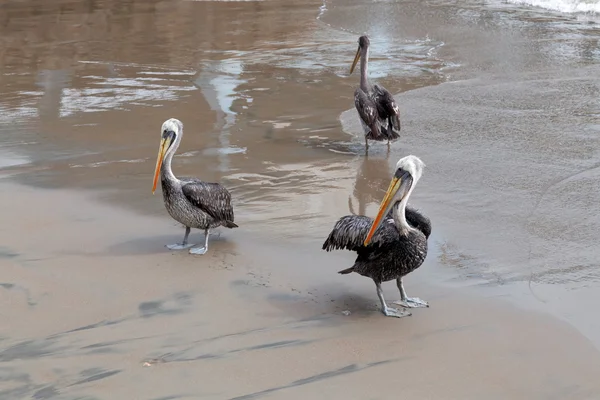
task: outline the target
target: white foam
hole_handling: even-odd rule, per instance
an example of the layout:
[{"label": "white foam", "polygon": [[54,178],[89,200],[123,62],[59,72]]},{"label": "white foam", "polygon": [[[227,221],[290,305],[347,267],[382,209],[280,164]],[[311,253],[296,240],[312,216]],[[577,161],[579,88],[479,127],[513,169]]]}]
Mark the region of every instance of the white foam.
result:
[{"label": "white foam", "polygon": [[170,101],[177,101],[182,93],[196,90],[196,88],[186,80],[177,81],[173,80],[160,84],[147,77],[126,78],[112,77],[105,78],[98,76],[86,76],[91,81],[87,87],[81,88],[66,88],[62,91],[60,115],[63,118],[77,113],[96,112],[111,110],[126,110],[132,106],[160,106],[160,104],[153,104],[153,102]]},{"label": "white foam", "polygon": [[507,0],[508,3],[538,7],[567,13],[600,13],[600,1],[596,0]]}]

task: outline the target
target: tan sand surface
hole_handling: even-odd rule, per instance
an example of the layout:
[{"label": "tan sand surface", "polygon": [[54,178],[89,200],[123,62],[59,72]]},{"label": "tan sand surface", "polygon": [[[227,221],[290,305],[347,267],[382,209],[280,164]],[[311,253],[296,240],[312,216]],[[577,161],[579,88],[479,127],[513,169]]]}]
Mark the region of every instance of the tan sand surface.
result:
[{"label": "tan sand surface", "polygon": [[[572,327],[547,316],[515,309],[500,300],[480,298],[466,288],[455,290],[426,284],[420,270],[406,280],[408,292],[431,301],[431,308],[414,310],[412,318],[384,318],[377,310],[377,299],[372,283],[359,276],[341,276],[335,273],[353,260],[350,253],[324,253],[317,242],[278,241],[260,232],[229,229],[213,240],[205,257],[167,251],[163,243],[179,239],[182,230],[167,217],[142,216],[107,206],[77,192],[33,189],[3,182],[0,208],[9,211],[0,230],[2,276],[0,294],[2,309],[0,364],[2,399],[64,399],[87,398],[110,399],[317,399],[595,399],[600,391],[600,357],[594,346]],[[388,299],[396,298],[393,284],[384,285]]]}]

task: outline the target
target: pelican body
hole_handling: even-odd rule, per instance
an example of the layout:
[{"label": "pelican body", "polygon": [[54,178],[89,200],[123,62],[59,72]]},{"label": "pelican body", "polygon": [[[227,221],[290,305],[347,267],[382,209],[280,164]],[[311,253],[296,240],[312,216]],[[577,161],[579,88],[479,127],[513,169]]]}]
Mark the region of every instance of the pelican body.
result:
[{"label": "pelican body", "polygon": [[368,140],[381,141],[387,140],[389,145],[390,141],[398,139],[401,128],[400,120],[399,109],[393,97],[386,89],[379,85],[375,84],[371,86],[368,82],[368,64],[370,40],[367,36],[360,36],[358,43],[359,45],[353,62],[350,71],[351,75],[360,58],[361,71],[360,80],[360,87],[355,90],[354,97],[355,106],[359,115],[365,134],[365,140],[366,148],[368,151]]},{"label": "pelican body", "polygon": [[[173,118],[164,122],[161,129],[161,139],[155,171],[152,192],[155,192],[159,175],[161,181],[161,185],[165,207],[171,217],[185,226],[186,230],[183,242],[179,244],[167,245],[168,249],[175,250],[190,248],[190,254],[205,254],[208,248],[208,241],[210,233],[210,229],[222,226],[229,228],[235,228],[239,226],[234,223],[234,214],[229,191],[220,184],[204,182],[196,178],[176,178],[171,169],[171,161],[182,140],[183,132],[183,124],[178,120]],[[202,229],[205,233],[205,240],[204,247],[194,248],[195,244],[188,244],[188,238],[191,228]]]},{"label": "pelican body", "polygon": [[375,219],[364,216],[348,215],[339,219],[323,245],[323,250],[330,251],[337,249],[345,249],[357,252],[357,257],[353,266],[338,272],[342,274],[356,273],[374,280],[384,316],[401,317],[412,315],[409,311],[387,307],[380,283],[396,279],[401,299],[395,303],[405,308],[428,307],[428,303],[418,298],[408,298],[401,279],[409,273],[420,267],[426,258],[428,249],[427,240],[431,232],[431,224],[429,218],[407,205],[409,196],[420,178],[425,165],[418,157],[410,155],[398,161],[394,175]]}]

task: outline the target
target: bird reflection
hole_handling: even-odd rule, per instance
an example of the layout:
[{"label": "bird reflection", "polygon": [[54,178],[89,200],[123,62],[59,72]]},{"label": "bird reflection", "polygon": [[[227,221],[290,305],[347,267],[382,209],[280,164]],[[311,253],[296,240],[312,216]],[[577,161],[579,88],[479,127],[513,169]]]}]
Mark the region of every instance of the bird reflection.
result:
[{"label": "bird reflection", "polygon": [[349,211],[355,215],[365,215],[366,209],[370,203],[374,203],[379,204],[388,187],[389,181],[389,160],[390,152],[388,151],[385,158],[374,158],[364,157],[358,169],[353,191],[353,195],[356,199],[358,203],[358,213],[355,213],[351,194],[348,199]]}]

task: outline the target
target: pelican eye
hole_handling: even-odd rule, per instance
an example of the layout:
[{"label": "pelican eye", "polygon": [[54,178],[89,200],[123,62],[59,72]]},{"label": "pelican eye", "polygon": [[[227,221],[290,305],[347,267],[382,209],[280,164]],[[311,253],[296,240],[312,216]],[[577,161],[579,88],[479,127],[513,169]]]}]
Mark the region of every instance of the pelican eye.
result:
[{"label": "pelican eye", "polygon": [[173,140],[176,136],[176,134],[174,131],[167,129],[165,129],[162,134],[162,138],[165,139],[169,139],[169,138]]}]

